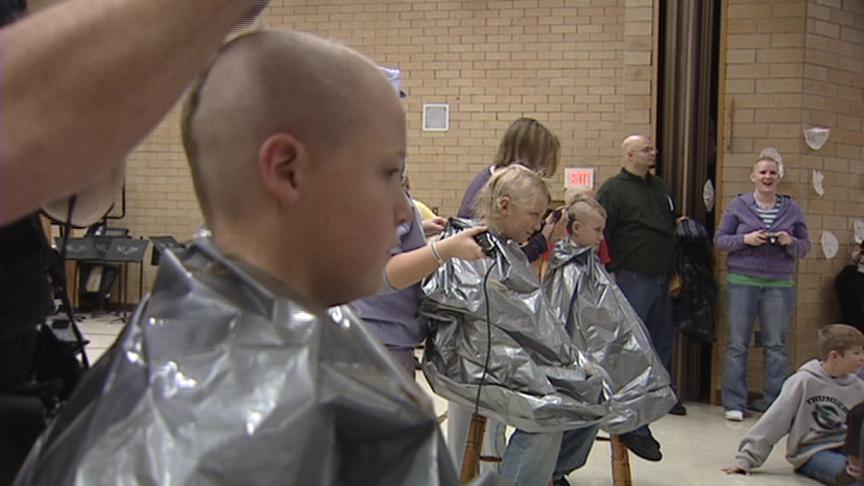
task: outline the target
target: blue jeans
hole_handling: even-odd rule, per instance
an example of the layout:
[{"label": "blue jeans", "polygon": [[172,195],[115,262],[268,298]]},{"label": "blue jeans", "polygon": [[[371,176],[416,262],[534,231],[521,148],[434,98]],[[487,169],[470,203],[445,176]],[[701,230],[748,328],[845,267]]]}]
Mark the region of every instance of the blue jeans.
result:
[{"label": "blue jeans", "polygon": [[598,430],[597,426],[552,433],[529,433],[517,429],[511,436],[500,466],[500,474],[515,486],[548,486],[550,479],[559,479],[585,464]]},{"label": "blue jeans", "polygon": [[758,315],[761,325],[761,341],[765,354],[763,394],[766,404],[770,405],[778,395],[788,372],[789,362],[785,344],[785,337],[794,306],[794,289],[740,285],[730,283],[728,287],[728,301],[729,345],[726,353],[722,394],[722,401],[725,409],[744,411],[747,407],[747,386],[746,381],[748,352],[755,319]]},{"label": "blue jeans", "polygon": [[616,283],[625,295],[627,299],[645,325],[655,350],[668,373],[672,378],[672,361],[677,332],[675,321],[675,312],[673,299],[669,295],[669,274],[652,274],[622,270],[615,273]]},{"label": "blue jeans", "polygon": [[[674,303],[668,292],[669,286],[669,274],[652,274],[620,270],[615,273],[616,283],[622,291],[629,302],[645,325],[650,337],[656,353],[673,381],[672,364],[673,354],[677,333]],[[649,436],[647,425],[630,432],[636,435]]]},{"label": "blue jeans", "polygon": [[796,470],[796,472],[827,485],[834,485],[836,476],[841,472],[845,471],[847,462],[847,455],[838,449],[831,449],[818,452],[807,462]]}]

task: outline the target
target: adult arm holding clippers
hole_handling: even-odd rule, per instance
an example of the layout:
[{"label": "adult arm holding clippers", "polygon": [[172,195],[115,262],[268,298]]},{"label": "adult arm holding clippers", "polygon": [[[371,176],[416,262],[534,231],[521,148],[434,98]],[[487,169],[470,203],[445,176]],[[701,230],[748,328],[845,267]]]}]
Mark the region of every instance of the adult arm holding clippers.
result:
[{"label": "adult arm holding clippers", "polygon": [[67,0],[0,30],[3,78],[0,83],[4,96],[0,153],[0,168],[4,175],[0,180],[0,224],[7,224],[51,202],[76,193],[109,175],[125,156],[159,121],[172,106],[186,85],[201,69],[232,27],[264,3],[256,0],[82,0]]}]

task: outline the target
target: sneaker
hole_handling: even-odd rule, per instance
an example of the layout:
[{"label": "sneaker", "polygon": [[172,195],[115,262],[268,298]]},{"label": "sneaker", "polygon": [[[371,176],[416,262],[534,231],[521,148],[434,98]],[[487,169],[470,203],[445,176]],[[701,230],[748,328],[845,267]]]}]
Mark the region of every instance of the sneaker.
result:
[{"label": "sneaker", "polygon": [[650,435],[639,435],[632,433],[628,433],[619,435],[619,438],[629,450],[639,457],[648,461],[657,462],[662,459],[662,455],[659,443]]},{"label": "sneaker", "polygon": [[668,412],[670,415],[685,416],[687,413],[687,411],[683,404],[679,401],[678,400]]},{"label": "sneaker", "polygon": [[743,411],[737,410],[725,410],[725,419],[728,421],[740,422],[744,420],[744,415]]}]

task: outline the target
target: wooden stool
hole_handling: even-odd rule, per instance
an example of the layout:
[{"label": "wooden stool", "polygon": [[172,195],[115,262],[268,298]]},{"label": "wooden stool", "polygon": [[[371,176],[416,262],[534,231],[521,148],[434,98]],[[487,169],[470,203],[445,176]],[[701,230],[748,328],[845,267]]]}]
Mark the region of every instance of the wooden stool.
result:
[{"label": "wooden stool", "polygon": [[[472,414],[472,419],[470,425],[465,448],[462,467],[460,474],[460,483],[464,485],[468,483],[479,474],[479,461],[500,462],[502,458],[481,456],[487,418],[478,414]],[[617,435],[612,435],[608,438],[598,436],[597,441],[610,442],[611,448],[613,486],[632,486],[632,482],[629,461],[629,453],[626,447]],[[439,417],[439,422],[447,419],[445,415],[443,419]]]},{"label": "wooden stool", "polygon": [[626,447],[621,441],[617,435],[612,435],[608,438],[604,437],[598,437],[596,441],[606,441],[610,442],[611,448],[613,486],[632,486],[632,482],[629,461],[629,453]]},{"label": "wooden stool", "polygon": [[474,413],[471,420],[467,437],[463,458],[462,468],[460,474],[460,481],[463,485],[467,484],[475,477],[479,474],[479,461],[481,453],[487,418],[478,414]]}]

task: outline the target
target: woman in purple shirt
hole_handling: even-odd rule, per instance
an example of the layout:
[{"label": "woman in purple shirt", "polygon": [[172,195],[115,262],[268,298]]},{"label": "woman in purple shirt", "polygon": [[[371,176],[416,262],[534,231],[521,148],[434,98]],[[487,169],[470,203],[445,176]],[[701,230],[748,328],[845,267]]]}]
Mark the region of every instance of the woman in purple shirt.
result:
[{"label": "woman in purple shirt", "polygon": [[750,178],[755,187],[754,192],[737,196],[725,210],[720,224],[715,233],[714,243],[718,250],[728,252],[728,308],[729,342],[725,362],[722,400],[727,420],[742,421],[747,407],[747,356],[754,320],[758,315],[761,326],[761,343],[765,351],[763,402],[751,404],[752,409],[763,412],[776,398],[787,375],[789,365],[785,342],[785,337],[794,307],[794,278],[796,259],[806,256],[811,247],[802,209],[789,197],[777,195],[777,187],[781,179],[779,163],[775,160],[763,158],[755,163]]},{"label": "woman in purple shirt", "polygon": [[[560,142],[557,136],[535,119],[522,117],[517,119],[511,123],[500,142],[499,147],[492,164],[478,173],[469,185],[463,197],[457,216],[461,218],[471,219],[477,195],[491,177],[494,171],[516,163],[520,164],[534,171],[542,177],[552,177],[556,172],[560,157]],[[532,236],[522,248],[529,261],[534,261],[546,252],[550,238],[559,239],[563,236],[563,225],[556,225],[554,219],[549,217],[541,231]],[[560,230],[553,235],[555,229]]]}]

